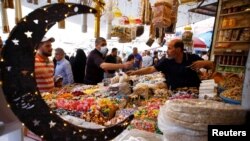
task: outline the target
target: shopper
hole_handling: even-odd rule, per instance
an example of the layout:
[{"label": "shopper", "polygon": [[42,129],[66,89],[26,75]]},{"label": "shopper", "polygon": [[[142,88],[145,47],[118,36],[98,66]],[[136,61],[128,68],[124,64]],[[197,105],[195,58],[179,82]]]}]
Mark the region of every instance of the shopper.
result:
[{"label": "shopper", "polygon": [[56,64],[55,73],[55,77],[60,76],[62,76],[63,80],[63,85],[66,85],[74,83],[72,69],[70,64],[69,61],[65,59],[65,53],[63,49],[62,48],[58,48],[56,49],[55,50],[55,54]]},{"label": "shopper", "polygon": [[56,40],[53,38],[48,38],[44,37],[40,43],[39,43],[37,48],[37,52],[35,56],[35,66],[34,71],[35,69],[35,77],[37,84],[37,85],[39,92],[47,92],[53,89],[54,87],[54,76],[53,78],[54,71],[54,67],[53,63],[49,58],[52,54],[52,44],[50,44]]},{"label": "shopper", "polygon": [[[134,56],[132,55],[128,57],[126,61],[129,62],[134,62]],[[132,65],[131,67],[124,69],[123,68],[123,72],[125,72],[129,71],[134,70],[134,67]]]},{"label": "shopper", "polygon": [[[106,63],[110,63],[117,64],[118,63],[117,60],[117,48],[112,48],[111,54],[106,57],[105,60]],[[115,70],[106,70],[104,74],[104,78],[111,78],[115,76]]]},{"label": "shopper", "polygon": [[133,54],[129,55],[132,56],[133,55],[135,60],[133,65],[134,69],[140,69],[142,66],[142,57],[139,53],[138,55],[138,51],[137,47],[134,47],[133,50]]},{"label": "shopper", "polygon": [[102,37],[98,37],[95,41],[95,49],[91,51],[89,55],[88,56],[86,66],[86,72],[84,80],[85,85],[86,84],[95,85],[100,82],[102,82],[104,74],[104,70],[113,70],[129,68],[132,64],[131,62],[127,62],[123,64],[106,63],[105,64],[103,55],[105,52],[107,47],[105,46],[107,45],[106,40]]},{"label": "shopper", "polygon": [[76,54],[73,60],[71,57],[71,62],[72,70],[75,84],[76,83],[84,83],[85,70],[87,57],[86,56],[85,52],[81,49],[77,49]]},{"label": "shopper", "polygon": [[150,55],[150,51],[146,51],[145,53],[146,55],[142,57],[142,66],[143,68],[147,67],[152,66],[153,62],[153,59]]},{"label": "shopper", "polygon": [[182,40],[178,39],[177,39],[170,41],[167,52],[168,58],[164,59],[162,59],[157,65],[134,71],[132,71],[126,72],[130,75],[138,75],[149,74],[158,71],[160,71],[165,74],[166,80],[167,83],[170,89],[174,89],[184,87],[194,87],[198,88],[200,86],[200,82],[201,82],[197,73],[197,71],[201,68],[211,69],[215,66],[213,66],[213,62],[209,61],[203,61],[199,56],[192,54],[187,54],[183,52],[184,48],[184,44]]},{"label": "shopper", "polygon": [[153,65],[154,65],[158,64],[159,60],[158,53],[157,51],[154,51],[153,61]]}]

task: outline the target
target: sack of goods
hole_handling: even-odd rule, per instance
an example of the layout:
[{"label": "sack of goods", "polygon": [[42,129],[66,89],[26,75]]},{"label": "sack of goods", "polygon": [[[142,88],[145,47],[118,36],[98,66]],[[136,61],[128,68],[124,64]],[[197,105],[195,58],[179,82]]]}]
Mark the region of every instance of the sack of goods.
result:
[{"label": "sack of goods", "polygon": [[157,0],[155,4],[154,3],[153,14],[153,19],[152,21],[155,28],[158,27],[165,28],[170,26],[171,24],[171,20],[172,6],[168,1],[164,0]]},{"label": "sack of goods", "polygon": [[233,105],[227,104],[220,102],[208,100],[196,99],[179,99],[175,100],[168,100],[165,105],[161,107],[158,117],[158,127],[163,133],[166,140],[172,141],[176,140],[181,141],[207,141],[208,125],[236,125],[243,124],[245,121],[246,112],[241,106],[237,105]]}]

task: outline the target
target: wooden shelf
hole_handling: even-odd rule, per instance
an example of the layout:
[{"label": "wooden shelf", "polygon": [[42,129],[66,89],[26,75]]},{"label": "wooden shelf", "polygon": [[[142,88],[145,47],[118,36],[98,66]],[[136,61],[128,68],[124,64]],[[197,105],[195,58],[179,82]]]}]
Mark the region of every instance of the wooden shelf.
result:
[{"label": "wooden shelf", "polygon": [[219,66],[224,67],[234,67],[241,68],[245,68],[245,66],[241,66],[233,65],[226,65],[218,64]]},{"label": "wooden shelf", "polygon": [[223,30],[236,29],[246,28],[250,28],[250,26],[239,26],[241,27],[236,27],[224,28],[220,28],[217,30]]},{"label": "wooden shelf", "polygon": [[216,70],[216,72],[223,73],[227,73],[240,74],[245,73],[243,72],[236,72],[226,71],[222,71]]},{"label": "wooden shelf", "polygon": [[220,17],[227,16],[229,16],[241,14],[250,13],[250,10],[246,11],[244,11],[232,13],[225,14],[221,14]]},{"label": "wooden shelf", "polygon": [[217,43],[250,43],[250,41],[217,41]]}]

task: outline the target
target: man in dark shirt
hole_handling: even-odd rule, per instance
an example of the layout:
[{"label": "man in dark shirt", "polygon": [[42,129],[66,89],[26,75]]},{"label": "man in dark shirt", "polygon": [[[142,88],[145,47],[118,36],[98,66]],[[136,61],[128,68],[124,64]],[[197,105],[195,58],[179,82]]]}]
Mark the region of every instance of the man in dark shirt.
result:
[{"label": "man in dark shirt", "polygon": [[153,61],[153,65],[154,65],[158,64],[159,60],[158,53],[158,51],[154,51]]},{"label": "man in dark shirt", "polygon": [[[111,54],[107,56],[106,55],[105,62],[108,63],[112,63],[117,64],[117,48],[112,48]],[[111,78],[115,76],[115,70],[107,70],[106,72],[105,70],[104,77],[105,78]]]},{"label": "man in dark shirt", "polygon": [[104,62],[104,59],[103,54],[105,54],[107,44],[105,39],[101,37],[98,37],[95,41],[95,49],[91,51],[89,55],[88,56],[86,66],[86,72],[84,80],[84,84],[95,85],[98,83],[102,82],[104,74],[104,70],[114,70],[128,68],[131,66],[132,66],[132,62],[127,62],[123,64],[118,64],[108,63]]},{"label": "man in dark shirt", "polygon": [[184,45],[181,39],[176,39],[169,42],[168,48],[167,52],[168,58],[161,59],[159,63],[154,66],[149,67],[135,71],[131,71],[127,73],[130,75],[140,75],[152,73],[157,71],[161,71],[165,76],[166,77],[166,81],[170,89],[174,89],[184,87],[199,87],[201,82],[198,76],[197,71],[201,68],[211,69],[214,67],[213,62],[209,61],[203,61],[203,59],[198,56],[194,54],[187,54],[183,52],[184,50]]}]

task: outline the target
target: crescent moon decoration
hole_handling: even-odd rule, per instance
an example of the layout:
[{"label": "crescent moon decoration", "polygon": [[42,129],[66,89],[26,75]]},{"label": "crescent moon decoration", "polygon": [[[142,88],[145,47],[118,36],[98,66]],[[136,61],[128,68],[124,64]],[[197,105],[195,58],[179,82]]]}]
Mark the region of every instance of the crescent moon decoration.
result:
[{"label": "crescent moon decoration", "polygon": [[3,49],[1,61],[1,73],[2,81],[1,83],[6,99],[9,103],[8,108],[9,106],[19,119],[25,126],[45,140],[72,141],[86,140],[89,141],[98,141],[110,140],[114,138],[127,128],[127,127],[133,118],[133,114],[123,121],[113,126],[101,129],[92,129],[82,128],[67,122],[63,120],[52,111],[44,101],[40,95],[37,88],[35,79],[33,75],[34,69],[34,60],[35,48],[42,39],[45,34],[55,23],[64,19],[67,17],[79,14],[88,13],[96,13],[96,10],[90,7],[83,5],[71,3],[57,4],[59,3],[45,6],[35,10],[25,17],[14,27],[9,36]]}]

